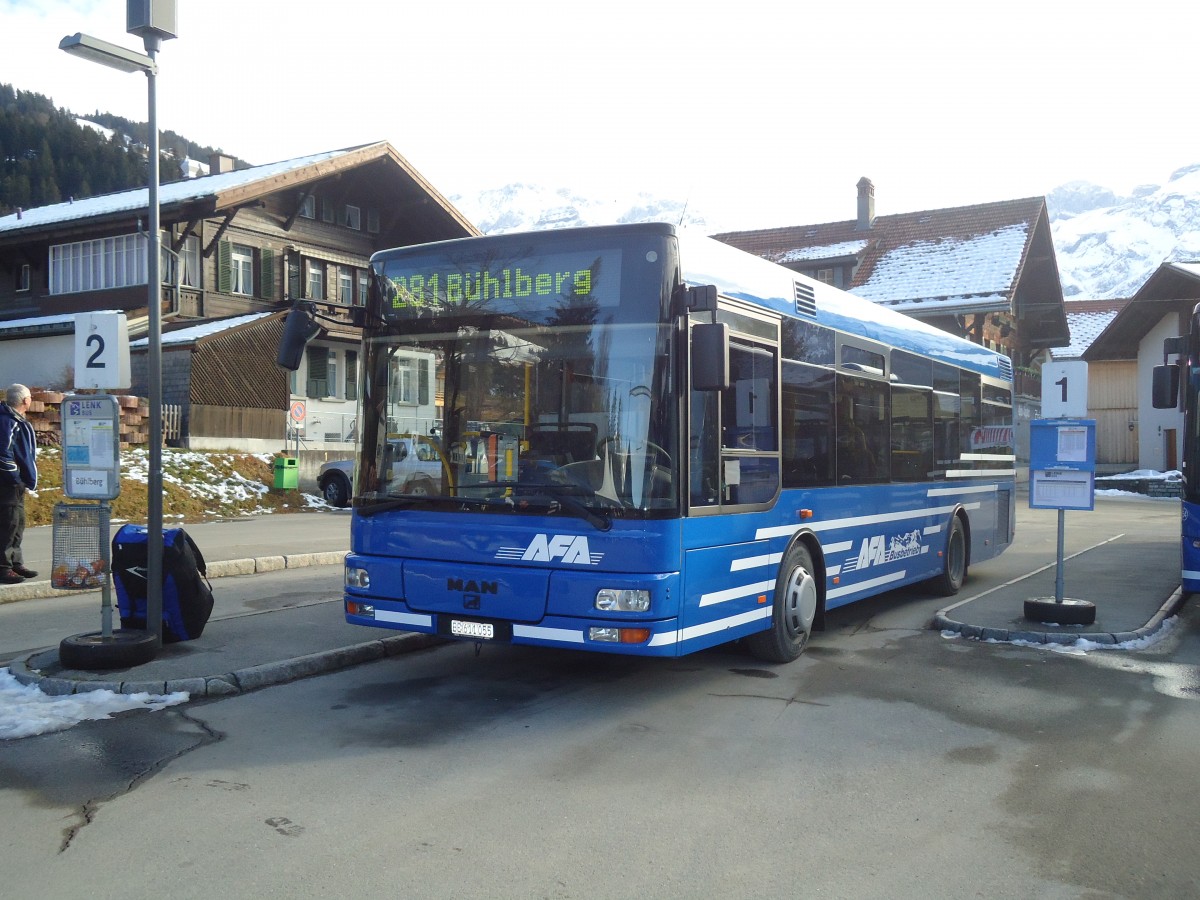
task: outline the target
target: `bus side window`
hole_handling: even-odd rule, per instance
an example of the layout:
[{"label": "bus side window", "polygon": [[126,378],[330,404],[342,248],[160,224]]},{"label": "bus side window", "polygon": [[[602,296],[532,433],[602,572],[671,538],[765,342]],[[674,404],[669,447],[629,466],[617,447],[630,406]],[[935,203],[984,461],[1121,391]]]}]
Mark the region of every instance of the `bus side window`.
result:
[{"label": "bus side window", "polygon": [[785,361],[783,365],[782,403],[783,417],[781,430],[783,459],[783,485],[789,488],[834,484],[834,440],[833,436],[834,374],[826,368]]},{"label": "bus side window", "polygon": [[836,475],[839,483],[864,483],[886,481],[889,477],[889,456],[890,444],[888,413],[888,385],[880,381],[838,373],[836,437],[837,451]]}]

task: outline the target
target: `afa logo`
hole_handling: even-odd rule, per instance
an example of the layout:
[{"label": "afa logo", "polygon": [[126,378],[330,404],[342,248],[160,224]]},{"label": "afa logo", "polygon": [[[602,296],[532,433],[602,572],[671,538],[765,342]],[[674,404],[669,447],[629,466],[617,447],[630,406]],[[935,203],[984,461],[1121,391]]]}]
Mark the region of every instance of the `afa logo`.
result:
[{"label": "afa logo", "polygon": [[884,535],[875,535],[862,540],[857,557],[848,558],[842,568],[843,572],[856,571],[877,565],[881,565],[927,552],[927,547],[922,543],[920,529],[903,534],[890,536],[890,540]]},{"label": "afa logo", "polygon": [[497,551],[494,558],[539,562],[559,562],[576,565],[597,565],[603,557],[603,553],[592,553],[586,536],[580,535],[549,535],[540,533],[535,535],[527,547],[506,547]]}]

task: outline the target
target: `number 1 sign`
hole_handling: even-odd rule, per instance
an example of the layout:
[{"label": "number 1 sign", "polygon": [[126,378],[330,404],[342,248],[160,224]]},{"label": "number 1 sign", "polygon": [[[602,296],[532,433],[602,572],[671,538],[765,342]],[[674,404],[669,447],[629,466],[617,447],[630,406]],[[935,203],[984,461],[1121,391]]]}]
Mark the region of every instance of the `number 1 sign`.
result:
[{"label": "number 1 sign", "polygon": [[1081,360],[1051,362],[1042,366],[1042,418],[1072,418],[1081,419],[1087,417],[1087,375],[1088,363]]}]

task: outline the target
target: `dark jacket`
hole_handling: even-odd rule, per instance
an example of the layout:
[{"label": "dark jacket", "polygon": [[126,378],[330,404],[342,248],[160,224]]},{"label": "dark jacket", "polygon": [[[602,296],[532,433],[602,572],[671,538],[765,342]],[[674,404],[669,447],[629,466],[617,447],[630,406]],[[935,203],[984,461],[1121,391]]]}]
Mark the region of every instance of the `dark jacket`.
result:
[{"label": "dark jacket", "polygon": [[13,410],[5,402],[0,402],[0,479],[11,484],[21,482],[28,490],[36,490],[37,485],[36,450],[36,437],[32,426],[27,419]]}]

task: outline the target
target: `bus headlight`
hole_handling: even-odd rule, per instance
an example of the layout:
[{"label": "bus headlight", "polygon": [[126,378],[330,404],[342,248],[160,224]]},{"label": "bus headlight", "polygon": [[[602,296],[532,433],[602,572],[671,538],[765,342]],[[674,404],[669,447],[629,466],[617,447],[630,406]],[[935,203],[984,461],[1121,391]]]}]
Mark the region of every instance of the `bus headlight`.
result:
[{"label": "bus headlight", "polygon": [[344,577],[344,583],[346,587],[362,589],[366,589],[370,588],[370,578],[366,569],[353,567],[346,567]]},{"label": "bus headlight", "polygon": [[649,590],[615,589],[600,589],[595,596],[594,605],[596,609],[604,611],[645,612],[650,609],[650,594]]}]

